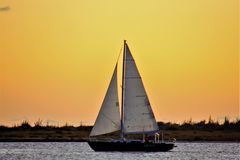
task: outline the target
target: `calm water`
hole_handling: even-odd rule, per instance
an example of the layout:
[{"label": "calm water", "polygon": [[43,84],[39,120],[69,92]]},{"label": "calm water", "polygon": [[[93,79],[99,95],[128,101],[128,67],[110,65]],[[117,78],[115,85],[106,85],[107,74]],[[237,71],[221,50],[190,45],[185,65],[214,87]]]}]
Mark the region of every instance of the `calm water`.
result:
[{"label": "calm water", "polygon": [[83,159],[91,160],[89,159],[104,160],[112,159],[125,160],[133,160],[140,159],[138,160],[167,159],[201,159],[199,160],[208,159],[215,159],[219,160],[232,159],[240,159],[240,143],[175,143],[179,147],[174,148],[171,152],[143,153],[139,152],[130,152],[126,153],[116,152],[95,152],[89,147],[87,143],[76,142],[58,143],[41,143],[37,142],[33,143],[22,143],[19,142],[15,143],[0,143],[0,160],[19,160],[23,159],[36,160],[48,160],[52,159],[63,160],[70,160],[74,159],[79,160]]}]

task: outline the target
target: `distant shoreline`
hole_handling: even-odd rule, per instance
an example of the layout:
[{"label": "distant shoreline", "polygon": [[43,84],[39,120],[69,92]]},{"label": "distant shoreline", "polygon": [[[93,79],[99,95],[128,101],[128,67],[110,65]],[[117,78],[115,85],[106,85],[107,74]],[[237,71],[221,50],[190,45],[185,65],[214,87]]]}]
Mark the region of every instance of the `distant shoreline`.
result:
[{"label": "distant shoreline", "polygon": [[[234,122],[230,122],[225,119],[225,123],[221,124],[209,120],[209,122],[202,121],[197,123],[187,122],[180,124],[158,122],[159,127],[160,131],[164,133],[164,140],[168,141],[174,138],[179,142],[240,142],[240,120]],[[33,126],[31,126],[28,122],[24,121],[21,125],[12,127],[0,126],[0,142],[86,142],[92,129],[92,126],[81,126],[77,127],[71,126],[66,125],[61,127],[53,126],[43,126],[40,121]],[[114,132],[106,135],[102,135],[100,138],[107,139],[105,138],[119,139],[119,132]],[[139,134],[137,135],[126,135],[126,139],[142,139],[143,135]],[[153,139],[155,137],[150,137]]]},{"label": "distant shoreline", "polygon": [[[90,133],[90,128],[86,129],[78,128],[67,128],[61,129],[57,128],[47,129],[26,129],[12,130],[14,129],[2,131],[0,133],[0,142],[86,142]],[[177,142],[240,142],[240,131],[212,130],[213,131],[195,130],[162,130],[164,134],[164,140],[168,141],[172,138],[176,138]],[[116,132],[106,136],[101,137],[101,139],[107,138],[118,139],[120,133]],[[126,139],[142,139],[142,135],[127,135]]]}]

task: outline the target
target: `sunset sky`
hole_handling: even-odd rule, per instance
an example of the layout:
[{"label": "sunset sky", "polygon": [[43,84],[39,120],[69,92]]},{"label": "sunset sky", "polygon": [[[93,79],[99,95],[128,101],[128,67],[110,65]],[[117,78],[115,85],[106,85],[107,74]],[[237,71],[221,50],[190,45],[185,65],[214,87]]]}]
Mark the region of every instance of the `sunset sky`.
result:
[{"label": "sunset sky", "polygon": [[239,115],[239,5],[239,0],[123,0],[119,1],[107,0],[0,0],[0,124],[9,125],[17,124],[24,120],[29,120],[32,124],[39,118],[54,124],[63,124],[67,122],[74,125],[85,124],[93,124],[97,115],[107,89],[118,56],[123,44],[123,40],[126,39],[136,62],[141,75],[156,117],[158,121],[182,122],[191,118],[196,121],[206,119],[210,116],[221,121],[225,115],[235,120]]}]

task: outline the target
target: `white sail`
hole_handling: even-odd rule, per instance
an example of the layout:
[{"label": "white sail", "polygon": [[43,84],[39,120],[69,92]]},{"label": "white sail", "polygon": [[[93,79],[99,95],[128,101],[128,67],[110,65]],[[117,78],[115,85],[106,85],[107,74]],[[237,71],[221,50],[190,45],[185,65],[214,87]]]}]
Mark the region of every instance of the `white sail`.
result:
[{"label": "white sail", "polygon": [[127,44],[125,42],[125,60],[124,58],[125,66],[125,72],[124,81],[125,79],[124,88],[124,105],[123,110],[124,116],[124,121],[123,125],[124,133],[144,133],[157,132],[159,129],[154,116],[148,97],[144,88],[142,80],[134,60],[129,49]]},{"label": "white sail", "polygon": [[106,94],[100,110],[98,116],[96,120],[93,128],[90,134],[90,136],[95,136],[113,132],[119,130],[120,130],[120,120],[119,103],[118,99],[117,82],[117,65],[116,65],[111,81]]}]

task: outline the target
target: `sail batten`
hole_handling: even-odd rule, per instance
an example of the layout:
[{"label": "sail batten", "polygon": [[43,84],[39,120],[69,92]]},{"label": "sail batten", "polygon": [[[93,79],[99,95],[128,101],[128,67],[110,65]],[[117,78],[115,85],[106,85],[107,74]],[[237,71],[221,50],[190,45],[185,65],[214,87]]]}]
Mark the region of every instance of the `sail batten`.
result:
[{"label": "sail batten", "polygon": [[126,54],[125,63],[125,74],[124,79],[125,83],[124,90],[125,91],[124,98],[124,131],[125,134],[138,133],[154,133],[158,131],[158,126],[155,119],[148,97],[143,84],[142,79],[136,65],[131,53],[129,49],[127,44],[125,44],[126,49],[125,54]]},{"label": "sail batten", "polygon": [[106,94],[104,99],[100,110],[98,116],[96,120],[93,128],[90,134],[90,136],[96,136],[109,133],[120,130],[120,117],[119,104],[117,86],[117,66],[116,64],[113,75]]}]

